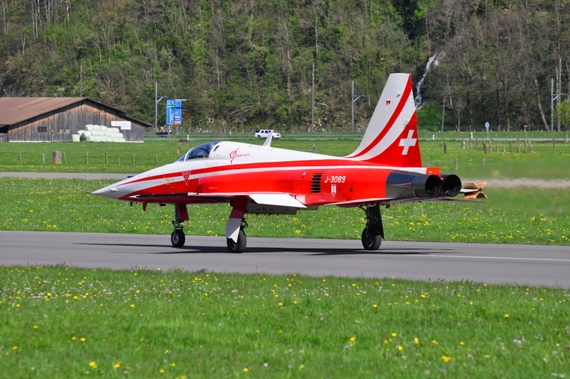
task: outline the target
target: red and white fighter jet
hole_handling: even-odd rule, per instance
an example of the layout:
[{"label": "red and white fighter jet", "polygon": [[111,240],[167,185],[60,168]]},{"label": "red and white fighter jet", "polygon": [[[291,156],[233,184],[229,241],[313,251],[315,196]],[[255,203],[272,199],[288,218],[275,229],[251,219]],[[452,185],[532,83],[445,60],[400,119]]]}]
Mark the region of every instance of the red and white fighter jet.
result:
[{"label": "red and white fighter jet", "polygon": [[[98,190],[93,194],[113,199],[142,203],[145,210],[148,203],[175,205],[174,230],[170,237],[173,247],[182,247],[186,241],[182,223],[189,220],[187,204],[229,203],[232,208],[226,227],[227,246],[230,252],[240,253],[246,248],[245,214],[294,214],[299,210],[316,210],[319,206],[334,205],[345,207],[359,207],[364,209],[367,221],[362,234],[362,246],[369,251],[378,249],[384,236],[380,205],[389,206],[394,203],[434,200],[446,201],[462,192],[461,180],[455,175],[441,174],[438,167],[422,167],[417,128],[417,120],[410,74],[391,74],[360,144],[353,153],[345,157],[339,157],[270,147],[271,136],[261,145],[226,141],[205,143],[192,148],[175,162],[137,175]],[[478,187],[464,192],[482,191]]]}]

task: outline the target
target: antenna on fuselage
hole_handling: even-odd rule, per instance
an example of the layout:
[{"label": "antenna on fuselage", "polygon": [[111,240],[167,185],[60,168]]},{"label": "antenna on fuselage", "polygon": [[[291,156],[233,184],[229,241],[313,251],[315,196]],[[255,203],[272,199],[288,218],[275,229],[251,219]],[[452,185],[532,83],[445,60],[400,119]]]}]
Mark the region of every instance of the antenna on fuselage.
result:
[{"label": "antenna on fuselage", "polygon": [[271,142],[272,140],[273,134],[273,130],[270,130],[270,132],[263,145],[264,146],[270,147]]}]

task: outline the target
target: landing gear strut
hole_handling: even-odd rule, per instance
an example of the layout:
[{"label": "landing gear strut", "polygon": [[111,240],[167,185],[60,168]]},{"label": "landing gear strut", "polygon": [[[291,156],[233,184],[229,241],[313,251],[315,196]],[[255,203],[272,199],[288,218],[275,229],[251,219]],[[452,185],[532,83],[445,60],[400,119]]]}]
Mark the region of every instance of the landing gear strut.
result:
[{"label": "landing gear strut", "polygon": [[244,251],[246,247],[247,243],[247,238],[244,230],[248,225],[246,221],[242,218],[238,236],[237,241],[238,242],[234,242],[231,238],[227,238],[227,244],[228,250],[232,253],[240,253]]},{"label": "landing gear strut", "polygon": [[367,222],[365,227],[362,233],[361,240],[364,249],[369,250],[376,250],[380,247],[384,234],[379,204],[375,204],[377,205],[365,207],[364,210],[366,214]]},{"label": "landing gear strut", "polygon": [[175,219],[171,221],[173,225],[174,230],[171,235],[171,243],[173,247],[180,247],[184,246],[185,242],[185,235],[183,231],[183,222],[188,219],[187,212],[185,206],[175,206]]}]

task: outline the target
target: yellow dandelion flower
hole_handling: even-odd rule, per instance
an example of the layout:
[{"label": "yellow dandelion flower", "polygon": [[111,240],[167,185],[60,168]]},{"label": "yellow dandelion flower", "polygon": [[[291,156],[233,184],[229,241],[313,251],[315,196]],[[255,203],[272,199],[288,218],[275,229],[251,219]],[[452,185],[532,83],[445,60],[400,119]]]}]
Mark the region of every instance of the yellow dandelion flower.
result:
[{"label": "yellow dandelion flower", "polygon": [[391,333],[392,337],[396,337],[397,335],[397,333],[395,332],[393,332]]},{"label": "yellow dandelion flower", "polygon": [[403,350],[403,347],[400,345],[398,345],[397,348],[399,351]]},{"label": "yellow dandelion flower", "polygon": [[247,373],[248,371],[249,373],[249,370],[246,366],[243,370],[243,372]]},{"label": "yellow dandelion flower", "polygon": [[121,365],[120,362],[118,362],[114,364],[114,368],[116,369],[120,368]]},{"label": "yellow dandelion flower", "polygon": [[507,315],[506,313],[504,316],[505,319],[508,319],[509,317],[508,313]]},{"label": "yellow dandelion flower", "polygon": [[451,358],[450,356],[442,355],[441,357],[444,362],[448,362],[452,359]]},{"label": "yellow dandelion flower", "polygon": [[353,335],[350,339],[350,342],[354,342],[356,339],[355,335],[354,337]]},{"label": "yellow dandelion flower", "polygon": [[94,369],[98,367],[97,366],[96,362],[92,361],[89,363],[89,366]]},{"label": "yellow dandelion flower", "polygon": [[159,371],[162,375],[163,373],[164,375],[165,371],[164,369],[160,369]]},{"label": "yellow dandelion flower", "polygon": [[79,340],[82,342],[85,342],[86,340],[87,339],[83,337]]},{"label": "yellow dandelion flower", "polygon": [[420,342],[418,338],[416,336],[414,339],[414,343],[417,344],[421,343]]},{"label": "yellow dandelion flower", "polygon": [[13,349],[15,352],[18,348],[18,346],[13,346],[12,350]]}]

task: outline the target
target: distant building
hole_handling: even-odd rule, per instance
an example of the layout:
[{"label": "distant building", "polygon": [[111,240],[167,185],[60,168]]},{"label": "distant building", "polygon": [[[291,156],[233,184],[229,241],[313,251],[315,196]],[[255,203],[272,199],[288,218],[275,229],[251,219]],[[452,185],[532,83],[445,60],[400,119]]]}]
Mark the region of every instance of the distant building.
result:
[{"label": "distant building", "polygon": [[144,138],[144,127],[152,128],[151,124],[130,117],[120,110],[84,97],[0,97],[0,141],[31,141],[72,142],[72,134],[77,134],[79,130],[84,130],[87,125],[102,125],[119,129],[127,142],[142,142]]}]

